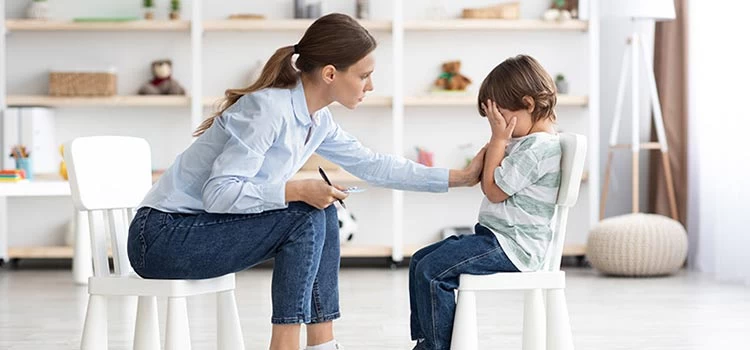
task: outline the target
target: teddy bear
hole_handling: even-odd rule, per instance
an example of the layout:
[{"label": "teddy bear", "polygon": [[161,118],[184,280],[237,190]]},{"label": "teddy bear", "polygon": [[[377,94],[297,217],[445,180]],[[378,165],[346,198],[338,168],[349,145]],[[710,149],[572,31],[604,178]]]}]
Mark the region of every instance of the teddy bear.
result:
[{"label": "teddy bear", "polygon": [[152,61],[151,68],[153,79],[142,85],[138,92],[141,95],[184,95],[186,90],[175,80],[171,78],[172,72],[172,63],[170,59]]},{"label": "teddy bear", "polygon": [[468,85],[471,84],[471,80],[460,73],[461,65],[461,61],[451,61],[443,63],[442,68],[443,71],[435,83],[436,87],[446,90],[465,90]]}]

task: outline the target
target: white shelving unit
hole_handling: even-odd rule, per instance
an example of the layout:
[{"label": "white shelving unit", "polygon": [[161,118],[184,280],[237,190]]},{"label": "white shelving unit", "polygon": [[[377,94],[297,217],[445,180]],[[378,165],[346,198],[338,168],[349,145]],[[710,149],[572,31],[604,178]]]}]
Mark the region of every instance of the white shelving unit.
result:
[{"label": "white shelving unit", "polygon": [[[586,108],[589,145],[588,168],[592,170],[587,178],[588,198],[580,198],[588,207],[589,225],[597,221],[599,177],[599,156],[598,152],[599,128],[599,43],[598,0],[581,0],[579,6],[582,19],[563,22],[550,22],[538,20],[404,20],[402,0],[393,0],[393,11],[391,20],[360,21],[369,30],[390,35],[392,50],[391,64],[393,73],[391,96],[368,96],[362,107],[391,108],[392,138],[391,153],[403,154],[406,113],[407,108],[475,106],[477,97],[470,95],[426,95],[406,96],[404,92],[404,37],[406,32],[428,32],[432,31],[453,32],[487,31],[502,32],[552,32],[586,36],[588,45],[588,95],[560,95],[557,102],[561,107]],[[191,20],[171,21],[142,21],[107,23],[85,23],[58,21],[40,21],[11,19],[5,20],[4,2],[0,1],[0,33],[25,31],[36,32],[72,31],[79,32],[123,31],[184,32],[190,37],[192,82],[189,89],[191,96],[119,96],[95,98],[68,98],[37,95],[7,95],[5,73],[7,58],[5,35],[0,35],[0,114],[8,106],[40,106],[58,108],[96,106],[119,107],[176,107],[189,108],[191,130],[201,122],[206,107],[214,104],[220,96],[203,96],[203,38],[206,32],[262,32],[291,31],[302,32],[313,21],[292,19],[274,20],[203,20],[203,0],[192,0]],[[404,193],[392,190],[392,241],[390,246],[344,246],[342,256],[379,257],[390,256],[395,263],[410,255],[417,247],[404,245]],[[33,186],[0,184],[0,205],[0,258],[8,259],[8,247],[3,245],[7,237],[6,197],[12,192],[16,195],[30,194]],[[73,253],[67,248],[51,247],[48,254],[30,247],[15,251],[25,255],[17,257],[58,256],[66,257]],[[61,182],[34,188],[34,193],[47,190],[51,197],[68,186]],[[333,174],[333,182],[356,183],[361,181],[346,173]],[[567,246],[565,254],[582,255],[584,250],[581,246]],[[317,177],[317,173],[298,173],[298,178]]]}]

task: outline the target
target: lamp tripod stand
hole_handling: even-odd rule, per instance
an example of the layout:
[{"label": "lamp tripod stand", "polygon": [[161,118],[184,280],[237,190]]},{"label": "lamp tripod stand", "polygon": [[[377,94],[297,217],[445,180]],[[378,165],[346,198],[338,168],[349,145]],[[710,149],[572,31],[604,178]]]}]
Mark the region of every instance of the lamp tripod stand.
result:
[{"label": "lamp tripod stand", "polygon": [[[668,147],[664,128],[661,105],[658,96],[657,87],[652,65],[649,61],[645,46],[641,42],[638,32],[634,31],[629,39],[623,58],[615,108],[614,118],[610,134],[608,156],[600,207],[600,219],[604,218],[614,151],[620,149],[630,149],[632,153],[632,209],[633,213],[639,212],[639,153],[641,149],[661,151],[671,216],[674,220],[678,219],[673,181],[668,153]],[[647,72],[650,104],[653,110],[654,123],[658,142],[640,142],[639,131],[640,126],[639,105],[639,57],[642,58]],[[629,71],[631,80],[632,110],[631,124],[632,132],[630,144],[617,144],[617,138],[621,117],[627,77]]]}]

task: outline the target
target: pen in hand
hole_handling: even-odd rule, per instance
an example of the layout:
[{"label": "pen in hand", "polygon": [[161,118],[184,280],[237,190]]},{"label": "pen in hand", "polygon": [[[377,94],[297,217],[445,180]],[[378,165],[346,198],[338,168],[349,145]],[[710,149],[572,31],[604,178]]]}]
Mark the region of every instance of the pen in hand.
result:
[{"label": "pen in hand", "polygon": [[[330,186],[333,186],[323,169],[319,165],[319,172],[322,177],[326,183]],[[344,200],[338,199],[338,201],[342,206],[342,207],[346,209],[346,207],[343,201]]]}]

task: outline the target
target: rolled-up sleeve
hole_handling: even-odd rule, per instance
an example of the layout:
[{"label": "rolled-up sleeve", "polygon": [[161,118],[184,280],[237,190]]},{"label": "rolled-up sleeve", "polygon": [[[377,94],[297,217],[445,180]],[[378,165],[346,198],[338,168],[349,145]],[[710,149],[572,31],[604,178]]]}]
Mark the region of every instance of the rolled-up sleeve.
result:
[{"label": "rolled-up sleeve", "polygon": [[277,182],[259,181],[256,176],[264,161],[266,153],[276,140],[283,126],[283,118],[273,118],[273,113],[263,113],[258,105],[243,109],[241,113],[226,113],[215,121],[221,123],[229,137],[222,151],[213,164],[211,173],[202,190],[202,199],[205,211],[215,213],[256,213],[268,210],[285,208],[285,183],[281,181]]},{"label": "rolled-up sleeve", "polygon": [[433,192],[446,192],[448,188],[449,170],[444,168],[433,168],[425,166],[399,156],[376,153],[363,145],[355,138],[331,120],[331,128],[324,140],[317,150],[320,155],[341,166],[347,171],[373,185],[402,190]]}]

